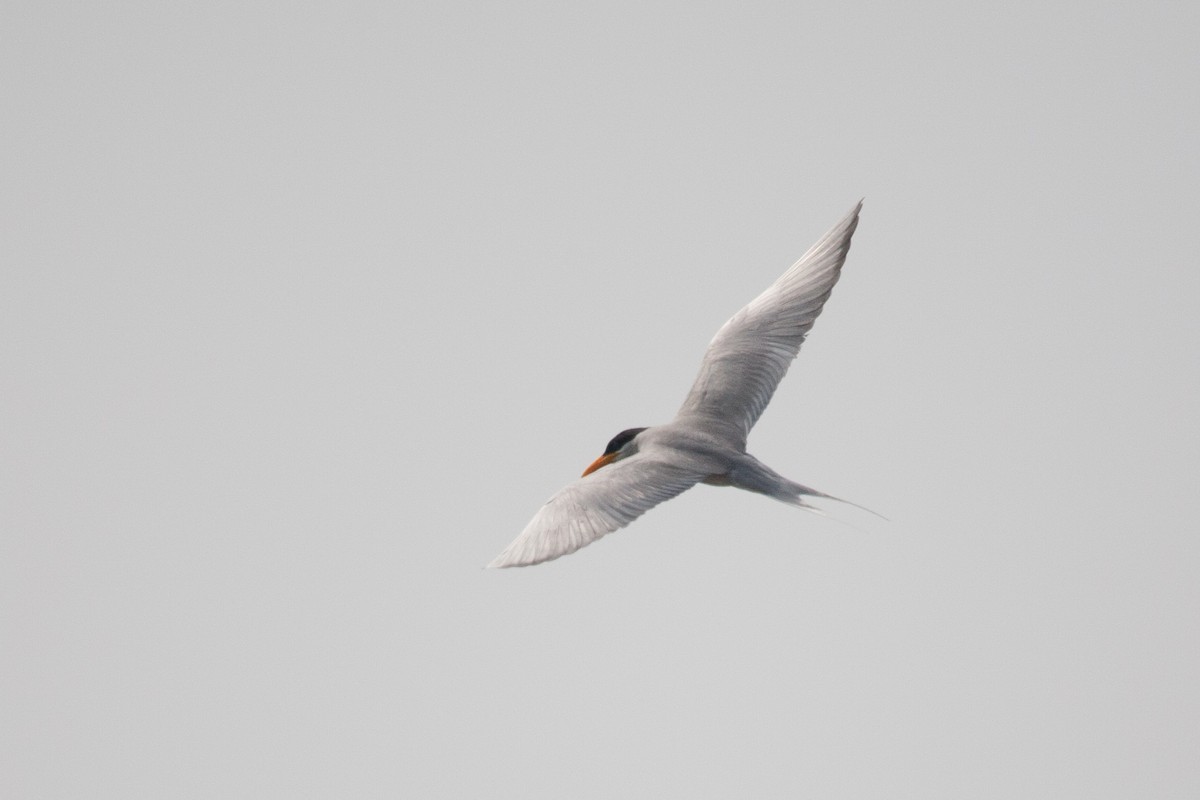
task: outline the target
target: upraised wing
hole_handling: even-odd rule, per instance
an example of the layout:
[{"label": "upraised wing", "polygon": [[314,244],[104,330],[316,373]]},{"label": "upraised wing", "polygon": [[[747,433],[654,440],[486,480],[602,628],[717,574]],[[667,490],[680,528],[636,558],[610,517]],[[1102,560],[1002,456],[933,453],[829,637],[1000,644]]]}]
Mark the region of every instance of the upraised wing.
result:
[{"label": "upraised wing", "polygon": [[556,493],[537,513],[524,530],[488,567],[495,568],[533,565],[571,553],[610,533],[626,526],[654,506],[680,494],[705,477],[643,453],[639,453],[614,463],[575,481]]},{"label": "upraised wing", "polygon": [[836,283],[848,251],[862,205],[861,200],[851,212],[829,231],[770,287],[725,323],[709,345],[702,362],[699,374],[677,416],[678,421],[693,420],[707,429],[724,431],[743,448],[751,429],[768,404]]}]

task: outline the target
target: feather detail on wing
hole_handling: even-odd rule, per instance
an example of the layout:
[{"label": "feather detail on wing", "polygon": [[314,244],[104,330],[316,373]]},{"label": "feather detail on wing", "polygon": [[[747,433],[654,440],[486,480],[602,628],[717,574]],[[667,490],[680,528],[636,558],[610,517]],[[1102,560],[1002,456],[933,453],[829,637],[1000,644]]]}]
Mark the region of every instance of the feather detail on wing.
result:
[{"label": "feather detail on wing", "polygon": [[626,526],[654,506],[680,494],[701,480],[703,476],[644,454],[637,454],[616,462],[570,484],[555,494],[537,513],[524,530],[488,567],[495,568],[532,565],[571,553],[610,533]]},{"label": "feather detail on wing", "polygon": [[742,446],[798,352],[838,279],[855,230],[862,204],[861,200],[852,211],[829,231],[769,288],[726,322],[713,339],[703,359],[698,376],[676,419],[705,418],[707,428],[716,425]]}]

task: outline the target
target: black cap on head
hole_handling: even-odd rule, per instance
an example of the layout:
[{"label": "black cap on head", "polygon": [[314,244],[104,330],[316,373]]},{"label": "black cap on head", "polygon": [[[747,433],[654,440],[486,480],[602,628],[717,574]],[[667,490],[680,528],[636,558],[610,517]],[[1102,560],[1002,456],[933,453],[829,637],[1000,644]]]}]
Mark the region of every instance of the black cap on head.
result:
[{"label": "black cap on head", "polygon": [[643,427],[624,430],[616,435],[608,444],[604,452],[605,455],[611,454],[617,452],[640,433],[648,428]]}]

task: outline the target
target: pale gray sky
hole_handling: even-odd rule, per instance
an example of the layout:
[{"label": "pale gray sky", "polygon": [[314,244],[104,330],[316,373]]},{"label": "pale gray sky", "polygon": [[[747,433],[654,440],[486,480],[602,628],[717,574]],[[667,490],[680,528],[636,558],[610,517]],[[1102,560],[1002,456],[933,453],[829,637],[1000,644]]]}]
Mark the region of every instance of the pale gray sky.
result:
[{"label": "pale gray sky", "polygon": [[[0,19],[0,642],[0,795],[11,797],[965,798],[1190,797],[1200,795],[1200,491],[1197,41],[1200,11],[1189,3],[1011,4],[500,4],[4,4]],[[858,530],[744,493],[701,486],[578,554],[530,570],[482,571],[553,491],[579,474],[617,430],[670,419],[716,327],[773,280],[862,195],[866,205],[842,281],[751,440],[751,450],[791,478],[869,506],[892,520]]]}]

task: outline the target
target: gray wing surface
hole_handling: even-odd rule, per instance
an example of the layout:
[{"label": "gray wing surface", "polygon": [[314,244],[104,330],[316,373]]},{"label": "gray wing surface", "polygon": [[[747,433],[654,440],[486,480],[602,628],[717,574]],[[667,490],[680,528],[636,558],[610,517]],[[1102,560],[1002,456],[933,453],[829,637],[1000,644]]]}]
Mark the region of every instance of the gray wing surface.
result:
[{"label": "gray wing surface", "polygon": [[626,526],[651,508],[680,494],[698,482],[705,476],[644,454],[636,454],[607,466],[566,486],[546,502],[523,531],[488,567],[497,568],[531,565],[554,559],[573,552],[608,534]]},{"label": "gray wing surface", "polygon": [[821,311],[840,275],[862,207],[861,201],[771,286],[725,323],[711,342],[703,358],[699,374],[677,416],[677,421],[690,421],[707,429],[724,431],[743,447],[750,431],[766,407]]}]

